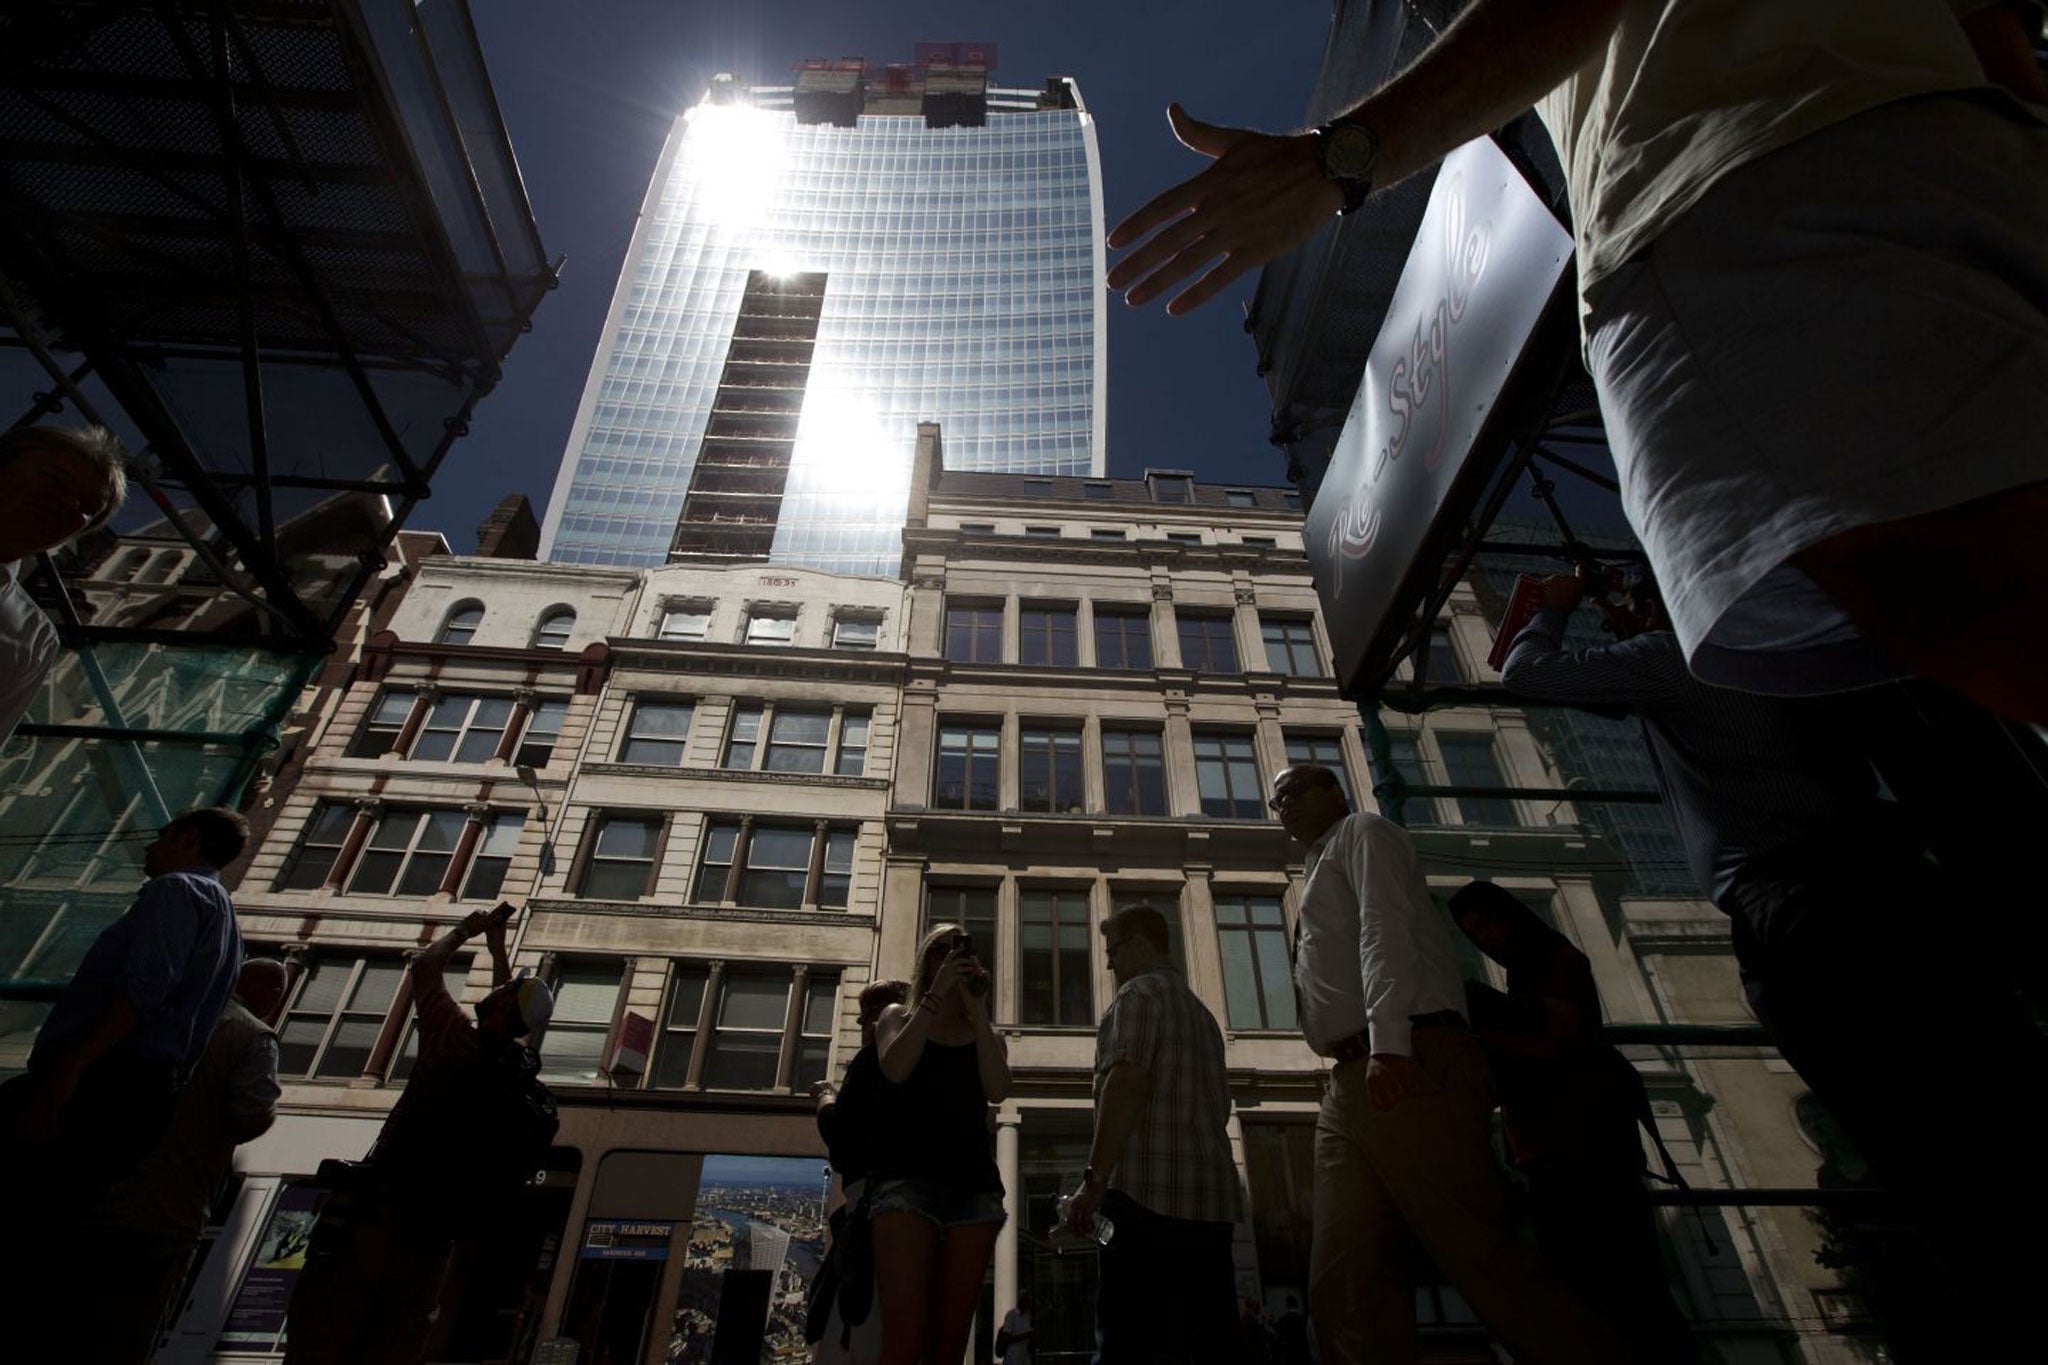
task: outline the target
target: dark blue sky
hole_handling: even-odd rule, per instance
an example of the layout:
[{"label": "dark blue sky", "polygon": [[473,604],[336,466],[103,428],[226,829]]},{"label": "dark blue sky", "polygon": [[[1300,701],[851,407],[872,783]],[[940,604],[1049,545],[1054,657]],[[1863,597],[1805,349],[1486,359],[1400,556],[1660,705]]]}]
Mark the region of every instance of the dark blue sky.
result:
[{"label": "dark blue sky", "polygon": [[[1323,0],[1270,0],[1258,5],[1217,0],[1056,0],[997,5],[980,0],[744,3],[740,0],[473,0],[472,10],[546,248],[569,259],[560,285],[511,354],[502,383],[479,407],[470,436],[455,446],[412,527],[443,530],[458,553],[473,549],[475,525],[506,491],[526,492],[543,512],[650,171],[674,118],[723,69],[760,84],[787,84],[792,62],[813,56],[908,60],[915,41],[985,40],[998,47],[998,84],[1036,88],[1049,73],[1074,76],[1098,124],[1109,223],[1201,164],[1167,133],[1163,109],[1172,98],[1211,119],[1279,129],[1299,122],[1331,15]],[[1251,342],[1239,326],[1250,282],[1191,318],[1168,320],[1159,309],[1110,308],[1109,472],[1129,475],[1149,466],[1193,467],[1204,478],[1281,482],[1280,457],[1266,442],[1268,412]]]}]

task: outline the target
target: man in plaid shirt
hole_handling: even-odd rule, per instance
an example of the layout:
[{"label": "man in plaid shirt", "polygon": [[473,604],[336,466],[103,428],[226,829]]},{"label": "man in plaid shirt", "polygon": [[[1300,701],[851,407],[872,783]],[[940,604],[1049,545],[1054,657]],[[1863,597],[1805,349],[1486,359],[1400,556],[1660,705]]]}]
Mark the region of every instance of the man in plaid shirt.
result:
[{"label": "man in plaid shirt", "polygon": [[1097,1315],[1100,1365],[1131,1361],[1234,1361],[1236,1337],[1233,1237],[1242,1197],[1225,1127],[1230,1109],[1223,1040],[1213,1016],[1169,963],[1167,923],[1158,909],[1138,903],[1112,914],[1100,928],[1118,989],[1099,1026],[1094,1070],[1095,1126],[1088,1167],[1067,1208],[1068,1228],[1085,1236],[1098,1210],[1114,1227],[1101,1255]]}]

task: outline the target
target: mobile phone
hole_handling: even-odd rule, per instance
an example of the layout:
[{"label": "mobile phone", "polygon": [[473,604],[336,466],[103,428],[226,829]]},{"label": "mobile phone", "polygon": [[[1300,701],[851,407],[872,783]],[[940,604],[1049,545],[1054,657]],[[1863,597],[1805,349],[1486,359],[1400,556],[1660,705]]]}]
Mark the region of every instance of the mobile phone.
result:
[{"label": "mobile phone", "polygon": [[508,923],[517,912],[517,907],[508,901],[501,901],[489,914],[490,922],[501,925]]}]

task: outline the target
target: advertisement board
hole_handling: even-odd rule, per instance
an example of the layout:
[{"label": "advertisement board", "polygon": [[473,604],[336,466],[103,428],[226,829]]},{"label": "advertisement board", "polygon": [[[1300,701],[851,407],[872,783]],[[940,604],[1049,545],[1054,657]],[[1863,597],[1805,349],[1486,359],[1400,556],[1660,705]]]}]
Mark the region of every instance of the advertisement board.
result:
[{"label": "advertisement board", "polygon": [[1306,520],[1305,541],[1343,686],[1355,688],[1362,664],[1492,412],[1564,274],[1572,249],[1569,235],[1491,138],[1479,138],[1445,158],[1329,467]]}]

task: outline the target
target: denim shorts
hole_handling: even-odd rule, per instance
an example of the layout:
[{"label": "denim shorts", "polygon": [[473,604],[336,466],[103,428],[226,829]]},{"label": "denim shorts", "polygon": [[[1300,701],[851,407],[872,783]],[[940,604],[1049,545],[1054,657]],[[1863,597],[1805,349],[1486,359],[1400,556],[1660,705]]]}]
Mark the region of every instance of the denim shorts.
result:
[{"label": "denim shorts", "polygon": [[1001,1191],[961,1191],[938,1180],[912,1179],[884,1179],[875,1181],[870,1199],[870,1216],[894,1212],[915,1214],[943,1228],[991,1223],[1000,1226],[1007,1218]]}]

